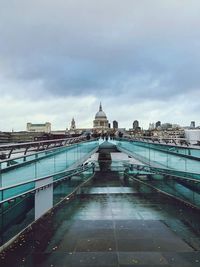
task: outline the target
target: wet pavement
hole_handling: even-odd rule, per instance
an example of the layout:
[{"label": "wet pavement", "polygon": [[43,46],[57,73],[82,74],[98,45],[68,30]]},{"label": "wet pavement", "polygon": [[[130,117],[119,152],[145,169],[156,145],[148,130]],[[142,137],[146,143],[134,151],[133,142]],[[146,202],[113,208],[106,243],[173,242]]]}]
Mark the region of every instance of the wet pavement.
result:
[{"label": "wet pavement", "polygon": [[80,266],[105,267],[113,266],[123,267],[138,266],[142,267],[149,266],[154,267],[161,266],[184,267],[200,266],[200,216],[198,212],[175,201],[157,193],[145,186],[124,178],[122,173],[108,170],[110,165],[107,161],[106,167],[97,172],[91,182],[81,189],[78,195],[67,201],[64,201],[60,207],[38,221],[29,232],[23,235],[5,254],[1,255],[0,266],[54,267],[76,267]]},{"label": "wet pavement", "polygon": [[[95,266],[175,266],[200,266],[199,237],[195,229],[188,224],[187,217],[192,215],[187,213],[187,209],[155,193],[149,191],[145,188],[139,187],[131,182],[124,181],[123,177],[116,172],[97,172],[90,185],[83,188],[79,195],[69,202],[64,203],[61,208],[53,212],[50,216],[43,220],[33,229],[32,233],[24,237],[24,247],[20,251],[20,245],[16,243],[16,248],[4,255],[5,259],[1,262],[1,266],[35,266],[39,267],[54,266]],[[198,220],[198,216],[193,210],[193,216],[194,220]]]}]

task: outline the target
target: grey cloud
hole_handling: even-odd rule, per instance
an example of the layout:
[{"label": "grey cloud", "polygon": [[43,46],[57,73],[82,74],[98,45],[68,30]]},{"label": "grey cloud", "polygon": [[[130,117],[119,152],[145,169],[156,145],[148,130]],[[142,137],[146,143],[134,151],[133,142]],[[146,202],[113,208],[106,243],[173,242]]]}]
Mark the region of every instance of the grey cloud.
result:
[{"label": "grey cloud", "polygon": [[29,1],[22,0],[5,2],[0,0],[0,54],[2,74],[8,79],[33,83],[38,80],[43,84],[43,94],[61,96],[87,94],[110,96],[122,95],[125,101],[134,98],[135,100],[152,99],[166,100],[193,90],[199,90],[200,78],[198,71],[200,67],[200,55],[199,50],[200,38],[199,34],[200,20],[198,12],[200,3],[194,0],[188,1],[170,0],[166,2],[155,0],[151,1],[147,0],[140,1],[132,0],[118,1],[114,0],[97,2],[90,0]]}]

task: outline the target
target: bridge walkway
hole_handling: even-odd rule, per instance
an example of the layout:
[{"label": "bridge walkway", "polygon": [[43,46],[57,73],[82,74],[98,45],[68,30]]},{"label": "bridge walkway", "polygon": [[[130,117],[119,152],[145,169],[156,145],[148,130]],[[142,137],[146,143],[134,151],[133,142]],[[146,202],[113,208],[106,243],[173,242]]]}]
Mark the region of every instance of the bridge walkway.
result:
[{"label": "bridge walkway", "polygon": [[63,202],[62,206],[41,219],[32,228],[30,232],[26,233],[8,250],[2,255],[0,260],[1,266],[25,266],[44,267],[48,266],[71,267],[84,266],[101,267],[116,266],[120,267],[141,266],[165,266],[179,267],[177,266],[191,267],[200,265],[200,231],[199,227],[200,215],[196,211],[158,193],[146,186],[129,179],[125,179],[122,172],[112,170],[111,157],[106,156],[106,159],[102,157],[100,164],[100,170],[96,172],[95,176],[79,192],[79,194],[70,199]]}]

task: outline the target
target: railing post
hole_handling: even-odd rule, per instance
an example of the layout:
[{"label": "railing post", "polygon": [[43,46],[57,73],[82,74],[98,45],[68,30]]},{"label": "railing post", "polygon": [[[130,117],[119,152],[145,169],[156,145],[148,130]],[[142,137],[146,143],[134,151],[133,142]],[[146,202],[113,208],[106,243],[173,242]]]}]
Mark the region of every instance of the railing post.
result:
[{"label": "railing post", "polygon": [[[2,231],[3,227],[3,221],[4,223],[3,219],[4,213],[3,214],[4,205],[2,204],[0,204],[0,228],[2,232],[0,239],[0,248],[3,244],[4,235],[4,231]],[[0,191],[0,201],[4,200],[3,199],[3,191],[4,190]],[[1,173],[1,169],[0,168],[0,173]],[[1,185],[0,189],[2,187]],[[1,174],[0,175],[1,177]]]},{"label": "railing post", "polygon": [[1,170],[2,168],[2,164],[0,162],[0,188],[2,188],[2,174]]},{"label": "railing post", "polygon": [[54,161],[54,174],[55,172],[56,166],[55,153],[53,157]]},{"label": "railing post", "polygon": [[37,177],[37,162],[35,161],[34,169],[35,173],[35,180]]}]

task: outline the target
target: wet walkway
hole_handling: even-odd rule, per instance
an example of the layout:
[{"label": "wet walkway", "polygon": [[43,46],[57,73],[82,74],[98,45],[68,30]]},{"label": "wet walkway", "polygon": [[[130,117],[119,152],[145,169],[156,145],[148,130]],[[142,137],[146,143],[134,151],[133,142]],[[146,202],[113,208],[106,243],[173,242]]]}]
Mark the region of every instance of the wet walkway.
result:
[{"label": "wet walkway", "polygon": [[106,167],[100,168],[102,171],[97,171],[93,179],[86,186],[82,188],[78,195],[69,200],[65,200],[60,207],[34,225],[30,232],[23,235],[6,253],[1,256],[0,262],[0,266],[25,267],[23,266],[34,267],[76,267],[80,266],[103,267],[123,267],[137,266],[143,267],[148,266],[155,267],[159,266],[186,267],[200,266],[200,216],[195,210],[184,206],[157,193],[152,191],[147,187],[130,180],[125,180],[122,173],[109,170],[109,157],[107,157]]},{"label": "wet walkway", "polygon": [[5,266],[35,266],[39,267],[54,266],[64,267],[87,266],[99,267],[108,266],[187,266],[200,266],[200,252],[198,251],[200,243],[199,237],[195,231],[195,224],[191,227],[187,220],[187,216],[193,216],[193,222],[198,222],[198,215],[188,213],[187,209],[164,198],[155,193],[149,192],[146,189],[123,180],[118,173],[112,172],[97,172],[91,184],[83,188],[79,196],[69,202],[63,204],[62,208],[57,210],[53,215],[44,219],[34,228],[32,233],[22,238],[19,244],[14,245],[13,251],[8,252],[6,257]]}]

